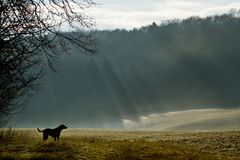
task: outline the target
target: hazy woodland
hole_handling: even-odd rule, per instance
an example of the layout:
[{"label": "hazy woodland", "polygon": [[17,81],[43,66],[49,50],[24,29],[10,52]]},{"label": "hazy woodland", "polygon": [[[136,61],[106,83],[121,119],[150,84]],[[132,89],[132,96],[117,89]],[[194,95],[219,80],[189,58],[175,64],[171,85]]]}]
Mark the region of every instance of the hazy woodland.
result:
[{"label": "hazy woodland", "polygon": [[[89,55],[81,54],[79,50],[73,46],[69,51],[70,55],[62,55],[56,67],[58,72],[46,71],[46,75],[41,80],[42,88],[29,99],[25,109],[8,124],[17,127],[55,127],[62,123],[70,127],[95,128],[124,128],[126,120],[138,122],[141,116],[147,116],[153,114],[159,114],[168,112],[198,109],[239,109],[240,83],[239,69],[240,47],[240,21],[239,12],[230,12],[227,14],[217,15],[204,18],[192,17],[182,20],[170,20],[158,24],[154,22],[150,25],[131,30],[109,30],[95,31],[95,36],[97,39],[97,53],[94,55]],[[71,34],[78,34],[76,31]]]}]

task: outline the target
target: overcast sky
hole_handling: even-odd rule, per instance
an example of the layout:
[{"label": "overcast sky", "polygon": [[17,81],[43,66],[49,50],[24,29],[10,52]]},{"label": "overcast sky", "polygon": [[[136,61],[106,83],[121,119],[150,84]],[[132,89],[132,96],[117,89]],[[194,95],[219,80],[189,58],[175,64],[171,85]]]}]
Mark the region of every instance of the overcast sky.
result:
[{"label": "overcast sky", "polygon": [[184,18],[192,16],[199,16],[204,17],[208,15],[218,14],[222,13],[227,12],[231,9],[240,9],[240,0],[95,0],[95,2],[99,4],[88,12],[91,16],[95,18],[96,22],[96,29],[107,29],[122,28],[131,29],[135,27],[138,28],[144,25],[150,24],[154,21],[157,23],[169,19]]}]

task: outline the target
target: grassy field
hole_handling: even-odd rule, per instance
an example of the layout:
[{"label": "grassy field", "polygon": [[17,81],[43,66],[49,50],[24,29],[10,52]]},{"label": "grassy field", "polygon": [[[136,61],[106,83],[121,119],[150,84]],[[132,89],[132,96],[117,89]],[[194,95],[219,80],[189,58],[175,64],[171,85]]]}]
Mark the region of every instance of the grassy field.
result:
[{"label": "grassy field", "polygon": [[133,160],[159,160],[163,159],[172,160],[199,160],[214,159],[221,160],[240,159],[240,131],[218,132],[172,132],[142,131],[123,131],[75,129],[68,129],[63,131],[59,142],[54,142],[51,137],[47,142],[42,142],[42,135],[35,129],[15,129],[11,131],[2,129],[0,132],[0,159],[15,160],[73,160],[77,159],[82,160]]}]

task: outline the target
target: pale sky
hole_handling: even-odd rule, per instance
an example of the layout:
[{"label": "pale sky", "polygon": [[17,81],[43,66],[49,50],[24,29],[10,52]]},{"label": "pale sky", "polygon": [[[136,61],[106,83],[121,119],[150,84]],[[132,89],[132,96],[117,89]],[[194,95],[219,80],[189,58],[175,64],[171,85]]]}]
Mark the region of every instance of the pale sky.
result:
[{"label": "pale sky", "polygon": [[142,26],[151,24],[154,20],[158,24],[165,20],[172,19],[181,19],[186,18],[192,16],[197,16],[204,17],[210,15],[225,13],[232,9],[240,9],[240,0],[97,0],[93,1],[100,4],[88,10],[87,14],[95,18],[96,24],[96,29],[108,29],[123,28],[127,29],[138,28]]}]

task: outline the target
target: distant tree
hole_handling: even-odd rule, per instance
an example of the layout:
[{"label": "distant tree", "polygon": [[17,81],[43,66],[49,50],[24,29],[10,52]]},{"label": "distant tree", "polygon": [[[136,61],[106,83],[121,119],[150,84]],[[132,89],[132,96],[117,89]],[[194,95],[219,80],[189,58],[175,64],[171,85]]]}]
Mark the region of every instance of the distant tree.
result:
[{"label": "distant tree", "polygon": [[[37,81],[42,75],[46,65],[53,69],[55,63],[58,59],[61,51],[67,52],[69,44],[79,46],[81,51],[86,52],[93,53],[95,52],[94,43],[94,38],[90,35],[90,31],[94,23],[92,19],[84,14],[85,9],[95,4],[90,0],[0,0],[0,126],[3,126],[8,120],[10,115],[18,109],[22,109],[23,103],[30,91],[36,87]],[[69,28],[70,31],[80,30],[77,35],[70,32],[62,32],[64,26]]]}]

